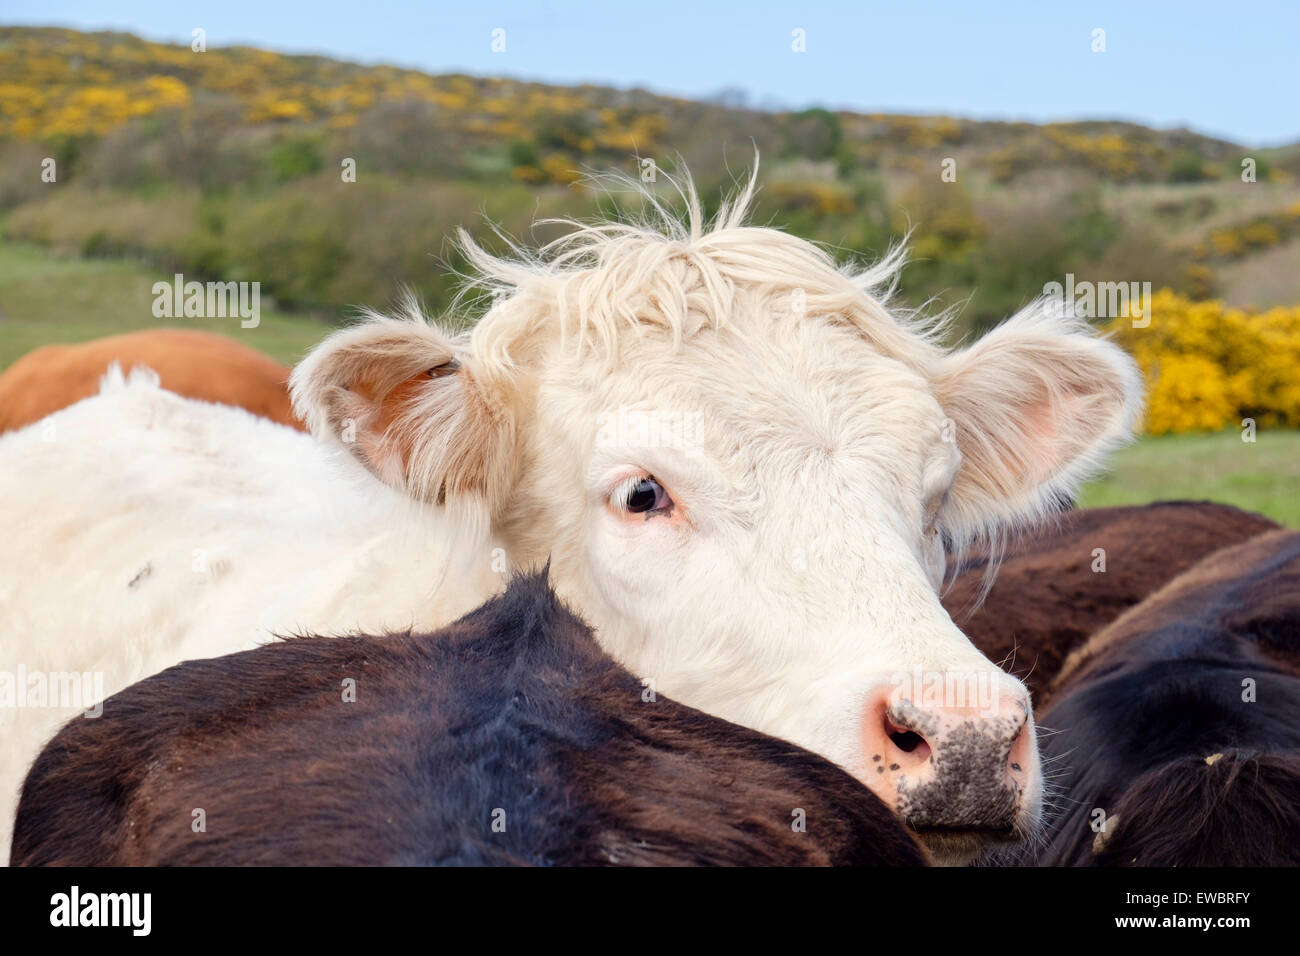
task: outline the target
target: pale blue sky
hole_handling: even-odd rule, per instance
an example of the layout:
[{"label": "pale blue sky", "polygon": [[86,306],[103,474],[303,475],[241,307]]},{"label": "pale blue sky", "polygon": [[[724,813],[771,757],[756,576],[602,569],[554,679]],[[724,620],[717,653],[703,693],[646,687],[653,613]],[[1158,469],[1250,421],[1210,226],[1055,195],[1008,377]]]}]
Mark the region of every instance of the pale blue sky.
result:
[{"label": "pale blue sky", "polygon": [[[1125,118],[1163,127],[1184,126],[1253,146],[1300,141],[1300,0],[1256,0],[1250,3],[1020,0],[859,0],[855,2],[678,2],[539,0],[530,3],[495,0],[317,0],[313,2],[130,0],[114,3],[67,0],[6,0],[0,22],[124,29],[153,39],[188,43],[193,26],[205,28],[210,47],[240,42],[291,52],[316,52],[364,62],[386,62],[428,70],[516,76],[562,83],[591,82],[699,97],[730,87],[744,88],[755,105],[823,105],[863,110],[945,113],[980,118],[1060,119]],[[506,29],[507,52],[490,52],[490,32],[498,27]],[[807,53],[791,53],[791,30],[806,30]],[[1091,53],[1091,32],[1105,29],[1107,53]]]}]

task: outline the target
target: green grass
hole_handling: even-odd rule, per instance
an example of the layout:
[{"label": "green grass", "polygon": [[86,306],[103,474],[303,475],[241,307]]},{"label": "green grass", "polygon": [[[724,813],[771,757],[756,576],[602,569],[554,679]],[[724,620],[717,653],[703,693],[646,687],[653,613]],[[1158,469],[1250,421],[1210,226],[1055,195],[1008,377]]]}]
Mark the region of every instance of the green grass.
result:
[{"label": "green grass", "polygon": [[1187,499],[1223,502],[1265,515],[1289,527],[1300,528],[1300,431],[1260,431],[1253,443],[1242,442],[1240,432],[1231,430],[1219,433],[1176,435],[1145,438],[1116,454],[1110,474],[1084,488],[1079,504],[1083,507],[1144,503],[1156,500]]},{"label": "green grass", "polygon": [[37,245],[0,239],[0,371],[30,350],[46,344],[76,342],[143,328],[166,326],[204,329],[228,335],[291,366],[330,331],[331,326],[317,318],[281,312],[262,303],[258,328],[242,329],[238,319],[157,319],[152,313],[152,283],[172,278],[138,262],[116,259],[88,259],[58,256]]}]

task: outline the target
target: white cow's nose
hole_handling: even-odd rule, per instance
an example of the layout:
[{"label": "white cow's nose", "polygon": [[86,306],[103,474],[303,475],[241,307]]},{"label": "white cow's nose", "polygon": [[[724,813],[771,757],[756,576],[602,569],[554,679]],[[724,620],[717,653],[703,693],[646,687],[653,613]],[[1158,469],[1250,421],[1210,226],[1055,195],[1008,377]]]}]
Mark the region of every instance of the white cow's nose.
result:
[{"label": "white cow's nose", "polygon": [[864,762],[861,772],[865,782],[913,828],[969,829],[1011,831],[1031,783],[1033,742],[1029,719],[1030,709],[1026,692],[999,692],[986,702],[952,704],[900,696],[896,687],[884,686],[869,697],[861,728]]}]

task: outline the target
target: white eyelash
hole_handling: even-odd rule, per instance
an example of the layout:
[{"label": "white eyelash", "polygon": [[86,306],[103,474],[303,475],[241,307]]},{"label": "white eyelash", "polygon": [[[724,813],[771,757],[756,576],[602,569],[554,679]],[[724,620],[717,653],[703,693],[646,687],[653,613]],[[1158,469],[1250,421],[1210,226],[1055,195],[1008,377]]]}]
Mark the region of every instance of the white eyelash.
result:
[{"label": "white eyelash", "polygon": [[627,513],[627,501],[630,494],[635,487],[648,477],[648,473],[643,472],[631,475],[616,484],[610,492],[609,497],[610,504],[623,513]]}]

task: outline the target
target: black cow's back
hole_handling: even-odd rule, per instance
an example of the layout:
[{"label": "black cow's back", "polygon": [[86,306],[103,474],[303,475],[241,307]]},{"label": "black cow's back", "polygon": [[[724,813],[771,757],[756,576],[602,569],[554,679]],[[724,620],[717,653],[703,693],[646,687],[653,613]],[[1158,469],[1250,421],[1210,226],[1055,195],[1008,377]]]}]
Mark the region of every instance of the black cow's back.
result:
[{"label": "black cow's back", "polygon": [[815,864],[920,865],[924,855],[886,807],[847,773],[809,752],[653,695],[599,650],[587,629],[558,602],[542,578],[527,578],[461,621],[433,635],[393,634],[381,637],[295,638],[228,657],[183,663],[109,698],[100,719],[75,719],[45,748],[29,774],[18,811],[12,859],[16,864],[387,864]]},{"label": "black cow's back", "polygon": [[[1032,862],[1050,865],[1300,865],[1300,534],[1278,530],[1216,554],[1147,599],[1100,633],[1065,667],[1050,708],[1039,717],[1045,766],[1061,790],[1046,844],[1033,854]],[[1114,819],[1100,839],[1093,826],[1104,815]]]}]

